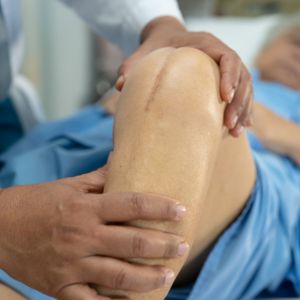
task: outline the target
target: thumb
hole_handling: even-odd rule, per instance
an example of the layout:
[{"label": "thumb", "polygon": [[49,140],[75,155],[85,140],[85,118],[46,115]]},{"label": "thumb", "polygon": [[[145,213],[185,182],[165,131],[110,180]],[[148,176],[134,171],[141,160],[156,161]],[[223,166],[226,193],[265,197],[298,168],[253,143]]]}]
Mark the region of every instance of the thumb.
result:
[{"label": "thumb", "polygon": [[147,54],[150,53],[144,47],[140,47],[139,49],[127,58],[124,60],[119,69],[118,74],[118,78],[116,82],[115,86],[117,90],[122,91],[122,90],[130,72],[132,69],[137,63],[137,62]]},{"label": "thumb", "polygon": [[82,192],[87,193],[102,193],[103,191],[104,186],[105,182],[105,178],[107,171],[107,166],[103,166],[105,167],[100,168],[95,171],[85,174],[74,177],[71,177],[60,180],[65,184],[67,184]]}]

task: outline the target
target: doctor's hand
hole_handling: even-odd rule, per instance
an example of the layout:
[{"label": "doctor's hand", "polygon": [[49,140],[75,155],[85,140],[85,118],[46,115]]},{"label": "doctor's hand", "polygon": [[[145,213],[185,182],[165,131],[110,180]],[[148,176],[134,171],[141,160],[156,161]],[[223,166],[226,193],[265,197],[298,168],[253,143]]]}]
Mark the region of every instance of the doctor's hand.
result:
[{"label": "doctor's hand", "polygon": [[243,132],[244,128],[252,125],[252,112],[253,98],[252,81],[251,76],[237,54],[222,42],[211,34],[204,32],[188,32],[184,26],[179,21],[172,17],[162,17],[154,20],[147,25],[142,34],[140,48],[121,65],[119,73],[119,78],[115,86],[121,91],[131,67],[140,59],[152,51],[164,47],[191,47],[196,48],[204,52],[212,58],[219,65],[221,74],[220,93],[223,100],[228,103],[225,111],[224,120],[224,124],[230,130],[231,135],[237,137]]},{"label": "doctor's hand", "polygon": [[33,288],[56,298],[66,300],[83,300],[108,299],[96,294],[89,284],[93,284],[106,288],[139,292],[147,292],[168,284],[173,280],[173,272],[161,266],[145,266],[128,263],[123,259],[136,258],[175,258],[183,255],[181,246],[184,241],[181,237],[152,230],[147,230],[121,225],[121,223],[136,220],[180,221],[184,214],[184,208],[172,200],[156,196],[127,193],[102,194],[105,170],[101,169],[95,172],[80,176],[43,184],[23,186],[0,190],[0,268],[7,272],[11,276]]}]

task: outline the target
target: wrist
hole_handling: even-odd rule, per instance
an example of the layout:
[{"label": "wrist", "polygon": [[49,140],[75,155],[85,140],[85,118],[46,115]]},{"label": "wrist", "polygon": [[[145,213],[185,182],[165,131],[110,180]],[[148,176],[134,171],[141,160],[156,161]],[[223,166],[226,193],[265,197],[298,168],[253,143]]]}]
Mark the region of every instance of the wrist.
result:
[{"label": "wrist", "polygon": [[278,145],[279,154],[287,156],[293,159],[295,157],[299,157],[300,147],[300,143],[299,139],[294,138],[297,136],[299,136],[300,132],[300,127],[297,125],[289,121],[285,120],[277,128],[276,133],[277,131],[276,137],[273,138],[274,142],[274,144]]},{"label": "wrist", "polygon": [[182,33],[186,33],[187,31],[186,27],[185,26],[181,21],[174,17],[168,16],[162,16],[164,17],[160,17],[156,18],[148,23],[142,31],[140,39],[141,43],[145,42],[147,40],[151,39],[157,35],[159,34],[159,35],[163,34],[167,36],[169,36],[173,34]]},{"label": "wrist", "polygon": [[7,225],[6,227],[5,221],[6,211],[5,206],[6,208],[5,201],[5,193],[6,189],[0,189],[0,269],[6,270],[6,265],[5,265],[7,253],[5,245],[4,235],[5,237],[4,231],[6,231]]}]

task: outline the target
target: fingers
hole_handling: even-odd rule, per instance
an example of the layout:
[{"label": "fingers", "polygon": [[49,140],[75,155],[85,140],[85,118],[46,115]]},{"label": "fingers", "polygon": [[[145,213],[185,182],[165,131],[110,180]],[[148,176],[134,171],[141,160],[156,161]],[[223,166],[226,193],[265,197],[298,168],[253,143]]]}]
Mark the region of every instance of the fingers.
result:
[{"label": "fingers", "polygon": [[[229,132],[232,136],[237,138],[244,132],[246,128],[252,126],[249,124],[252,124],[252,117],[251,118],[248,114],[252,113],[252,110],[250,110],[246,109],[244,113],[242,116],[239,120],[237,124],[233,129],[229,130]],[[245,121],[241,120],[243,119],[243,115],[244,115]]]},{"label": "fingers", "polygon": [[119,76],[116,82],[115,86],[117,90],[122,91],[130,70],[146,53],[142,46],[137,51],[125,60],[120,67],[118,72]]},{"label": "fingers", "polygon": [[244,130],[248,125],[252,117],[251,115],[252,111],[252,104],[253,99],[252,84],[251,77],[247,70],[244,68],[243,72],[242,70],[240,81],[236,93],[232,102],[228,104],[225,110],[224,118],[224,122],[225,126],[229,129],[230,134],[234,136],[234,137],[238,137]]},{"label": "fingers", "polygon": [[232,51],[229,51],[223,55],[220,61],[221,85],[220,90],[222,99],[228,103],[231,103],[234,98],[237,88],[239,84],[241,73],[241,67],[242,67],[240,59],[236,53]]},{"label": "fingers", "polygon": [[[237,54],[216,38],[210,35],[206,35],[206,39],[210,41],[210,46],[206,45],[206,47],[198,47],[205,52],[219,64],[221,76],[220,89],[221,98],[228,103],[224,116],[224,124],[229,130],[230,134],[236,137],[240,135],[243,131],[251,122],[252,103],[252,84],[251,77],[246,68]],[[214,47],[210,47],[213,42],[216,46]]]},{"label": "fingers", "polygon": [[253,96],[253,92],[251,91],[250,93],[248,102],[246,107],[244,110],[244,112],[240,118],[239,121],[240,124],[245,127],[249,127],[253,125],[253,109],[254,105]]},{"label": "fingers", "polygon": [[127,222],[135,220],[149,220],[172,221],[182,220],[186,212],[186,208],[173,200],[163,197],[149,194],[129,193],[106,193],[101,195],[89,195],[90,199],[94,202],[95,209],[97,210],[99,215],[104,222]]},{"label": "fingers", "polygon": [[[87,285],[81,284],[75,284],[64,288],[58,295],[58,300],[111,300],[111,298],[99,295],[98,294],[96,290],[92,288]],[[126,300],[126,298],[120,298],[118,299],[114,298],[114,300]]]},{"label": "fingers", "polygon": [[183,238],[170,234],[163,233],[158,231],[142,229],[130,227],[112,226],[101,225],[105,230],[100,229],[98,233],[99,237],[93,239],[95,254],[101,254],[102,256],[106,256],[118,258],[173,258],[180,257],[184,255],[188,252],[189,248],[188,244],[186,244]]},{"label": "fingers", "polygon": [[123,74],[119,76],[115,84],[115,88],[119,91],[121,92],[125,84],[126,79],[125,74],[124,76]]},{"label": "fingers", "polygon": [[143,43],[139,48],[139,49],[126,59],[124,61],[121,65],[118,72],[119,77],[118,78],[116,82],[115,86],[117,90],[122,91],[123,88],[129,73],[132,68],[136,65],[138,61],[153,50],[151,46],[147,43]]},{"label": "fingers", "polygon": [[171,285],[174,279],[174,274],[172,271],[162,267],[154,266],[150,266],[134,265],[134,264],[106,257],[89,257],[82,260],[78,266],[81,271],[81,275],[82,281],[98,285],[103,288],[118,290],[138,292],[142,293],[151,291],[162,287]]},{"label": "fingers", "polygon": [[106,170],[106,166],[102,167],[104,168],[99,168],[98,170],[82,175],[70,178],[68,178],[60,180],[62,183],[67,184],[73,187],[82,192],[87,193],[102,193],[104,187]]},{"label": "fingers", "polygon": [[234,128],[230,130],[230,134],[234,137],[238,137],[242,134],[245,129],[245,128],[249,127],[253,125],[253,103],[252,98],[253,100],[252,92],[251,92],[248,98],[249,99],[243,112],[239,119],[237,124]]}]

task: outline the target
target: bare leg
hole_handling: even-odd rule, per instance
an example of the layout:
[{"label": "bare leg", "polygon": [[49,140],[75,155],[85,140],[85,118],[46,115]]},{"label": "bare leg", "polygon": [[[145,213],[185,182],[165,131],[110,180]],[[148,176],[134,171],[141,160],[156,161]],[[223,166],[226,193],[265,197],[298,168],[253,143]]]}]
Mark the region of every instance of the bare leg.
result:
[{"label": "bare leg", "polygon": [[[229,137],[222,125],[224,108],[219,95],[219,75],[217,66],[208,56],[194,49],[184,48],[175,50],[169,48],[157,51],[146,58],[132,73],[121,96],[116,117],[114,148],[114,154],[109,169],[107,182],[105,188],[106,192],[128,191],[155,193],[162,194],[180,201],[189,209],[185,221],[179,224],[142,222],[134,223],[138,226],[148,227],[183,235],[192,246],[189,257],[177,260],[147,261],[142,263],[163,264],[174,270],[177,276],[187,259],[191,262],[208,247],[216,238],[234,219],[238,215],[245,204],[255,181],[255,170],[249,147],[245,135],[237,140]],[[147,294],[128,294],[133,299],[140,300],[144,299],[159,300],[165,297],[170,287]]]},{"label": "bare leg", "polygon": [[0,299],[11,300],[25,300],[25,298],[18,293],[12,289],[8,287],[7,286],[0,283]]}]

